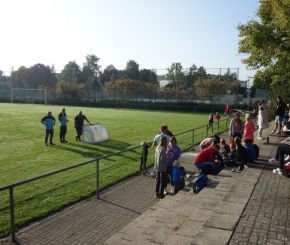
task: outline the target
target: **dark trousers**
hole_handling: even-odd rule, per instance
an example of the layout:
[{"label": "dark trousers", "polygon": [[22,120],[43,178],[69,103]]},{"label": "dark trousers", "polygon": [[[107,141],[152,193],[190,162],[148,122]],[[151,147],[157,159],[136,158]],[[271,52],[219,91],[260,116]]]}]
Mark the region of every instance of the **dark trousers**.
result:
[{"label": "dark trousers", "polygon": [[156,194],[159,194],[160,197],[163,197],[164,195],[164,190],[166,183],[167,180],[166,179],[167,173],[165,172],[160,172],[158,171],[156,175]]},{"label": "dark trousers", "polygon": [[46,145],[48,142],[48,137],[50,137],[50,144],[52,144],[53,137],[54,131],[53,129],[46,129],[45,140]]},{"label": "dark trousers", "polygon": [[82,128],[84,127],[80,126],[82,127],[76,127],[76,130],[77,134],[76,139],[80,141],[82,139],[80,138],[82,134]]},{"label": "dark trousers", "polygon": [[290,145],[281,143],[278,145],[278,149],[277,149],[275,158],[279,160],[280,164],[280,169],[283,169],[284,165],[284,161],[285,155],[290,154]]},{"label": "dark trousers", "polygon": [[64,126],[60,126],[60,142],[65,142],[65,136],[67,132],[67,126],[66,125]]}]

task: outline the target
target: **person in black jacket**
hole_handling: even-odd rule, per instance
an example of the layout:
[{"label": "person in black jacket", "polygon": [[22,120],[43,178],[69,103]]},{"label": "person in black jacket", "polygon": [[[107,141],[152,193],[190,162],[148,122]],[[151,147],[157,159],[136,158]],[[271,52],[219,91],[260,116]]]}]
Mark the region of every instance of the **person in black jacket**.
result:
[{"label": "person in black jacket", "polygon": [[282,127],[282,123],[284,119],[285,115],[286,105],[283,100],[281,96],[278,96],[276,100],[277,102],[275,113],[275,127],[272,133],[276,133],[277,128],[278,130],[278,134],[281,134]]},{"label": "person in black jacket", "polygon": [[236,167],[231,170],[234,172],[239,172],[239,173],[243,171],[244,169],[245,163],[246,165],[248,160],[246,148],[243,146],[242,146],[241,142],[242,142],[240,137],[235,137],[234,140],[234,142],[236,146],[236,150],[235,154],[234,161],[236,165]]},{"label": "person in black jacket", "polygon": [[81,138],[84,122],[85,119],[89,124],[91,124],[85,115],[82,114],[82,111],[80,111],[76,116],[74,120],[74,125],[76,129],[77,134],[76,139],[77,141],[81,141],[81,140],[80,136]]}]

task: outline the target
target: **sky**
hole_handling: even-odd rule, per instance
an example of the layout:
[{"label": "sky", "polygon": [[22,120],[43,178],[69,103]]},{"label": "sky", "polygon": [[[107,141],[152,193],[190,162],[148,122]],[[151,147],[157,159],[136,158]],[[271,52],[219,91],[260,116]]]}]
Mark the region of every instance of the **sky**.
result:
[{"label": "sky", "polygon": [[[239,39],[237,26],[256,18],[255,14],[259,6],[259,0],[119,0],[0,0],[0,13],[0,69],[8,74],[11,69],[17,70],[21,65],[29,67],[37,63],[53,66],[60,72],[69,61],[75,61],[82,67],[86,55],[93,54],[100,58],[100,63],[102,70],[112,63],[117,69],[124,69],[128,60],[134,60],[140,65],[140,69],[161,69],[157,72],[162,74],[162,69],[167,69],[173,62],[180,62],[185,69],[193,64],[207,68],[234,68],[231,72],[236,72],[239,67],[239,79],[245,80],[254,75],[255,71],[247,70],[245,65],[240,61],[247,56],[238,53],[238,45]],[[207,69],[215,73],[220,70]]]}]

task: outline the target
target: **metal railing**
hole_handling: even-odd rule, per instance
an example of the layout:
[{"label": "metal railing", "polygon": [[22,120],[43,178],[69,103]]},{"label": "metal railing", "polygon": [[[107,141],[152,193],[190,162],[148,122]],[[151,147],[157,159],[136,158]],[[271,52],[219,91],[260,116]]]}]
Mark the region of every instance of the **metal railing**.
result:
[{"label": "metal railing", "polygon": [[[132,147],[113,153],[103,156],[84,162],[67,167],[63,168],[41,175],[2,187],[0,187],[0,192],[7,190],[9,191],[9,197],[10,219],[10,228],[11,238],[13,242],[16,242],[16,238],[15,211],[14,188],[24,185],[37,180],[41,179],[63,172],[84,166],[92,163],[96,163],[96,196],[99,200],[100,196],[100,161],[111,157],[119,155],[126,152],[132,151],[139,148],[142,148],[142,172],[146,173],[147,169],[146,162],[147,158],[146,151],[147,144],[151,143],[153,142],[147,142],[137,146]],[[189,145],[188,149],[199,143],[201,139],[209,136],[209,129],[207,124],[203,126],[199,127],[188,130],[173,135],[179,137],[183,135],[190,133],[191,135],[191,142]],[[224,119],[217,123],[217,132],[214,133],[220,133],[220,130],[225,131],[228,126],[228,119]],[[196,132],[202,129],[206,130],[200,135],[201,138],[195,137],[197,136]],[[219,127],[224,121],[225,123],[225,127]]]}]

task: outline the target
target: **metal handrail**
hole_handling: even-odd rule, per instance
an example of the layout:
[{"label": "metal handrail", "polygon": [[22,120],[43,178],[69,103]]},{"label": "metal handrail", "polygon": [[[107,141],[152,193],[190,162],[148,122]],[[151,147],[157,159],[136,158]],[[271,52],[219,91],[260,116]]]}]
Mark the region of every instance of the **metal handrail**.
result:
[{"label": "metal handrail", "polygon": [[[14,193],[13,195],[14,188],[25,184],[57,174],[63,172],[76,168],[95,162],[96,162],[96,195],[99,200],[99,166],[100,160],[104,159],[130,151],[142,147],[142,157],[143,155],[142,169],[144,174],[147,170],[146,166],[145,155],[147,144],[153,143],[148,141],[142,145],[135,146],[103,156],[84,162],[67,167],[63,168],[41,175],[8,185],[0,187],[0,192],[5,190],[9,190],[10,216],[10,223],[11,237],[13,242],[16,242],[16,237],[15,235],[16,231],[15,226],[14,203]],[[206,127],[206,136],[208,136],[208,125],[204,125],[199,127],[198,127],[175,134],[174,136],[178,136],[187,133],[192,132],[192,146],[194,146],[194,135],[196,130]],[[227,126],[228,119],[227,118],[219,121],[220,122],[226,121],[226,130]],[[219,122],[218,124],[218,134],[219,132]]]}]

